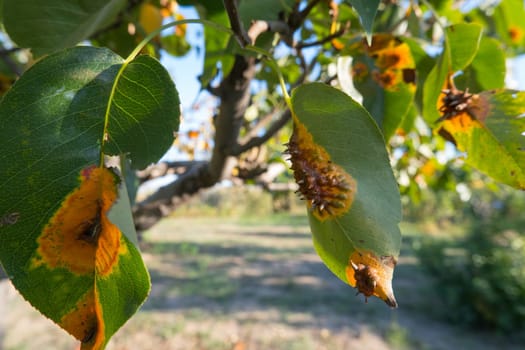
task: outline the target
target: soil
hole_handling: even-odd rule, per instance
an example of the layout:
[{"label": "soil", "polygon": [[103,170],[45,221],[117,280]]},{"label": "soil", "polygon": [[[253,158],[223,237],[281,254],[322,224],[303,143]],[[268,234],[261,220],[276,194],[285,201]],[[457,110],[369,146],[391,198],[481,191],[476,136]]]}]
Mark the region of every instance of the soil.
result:
[{"label": "soil", "polygon": [[[141,349],[252,350],[282,349],[287,350],[357,349],[376,350],[399,349],[436,349],[515,350],[525,348],[523,344],[513,344],[504,336],[485,331],[467,330],[447,323],[439,317],[441,305],[436,291],[419,266],[409,247],[410,239],[406,240],[394,277],[394,287],[399,305],[399,309],[391,309],[380,300],[371,297],[366,304],[362,295],[355,296],[355,290],[338,280],[323,264],[313,249],[306,219],[300,217],[284,222],[265,222],[210,218],[173,218],[165,220],[144,235],[143,256],[151,275],[153,284],[150,296],[139,312],[114,336],[108,346],[109,350]],[[78,346],[77,342],[27,304],[6,279],[0,282],[0,349],[11,350],[71,350]]]}]

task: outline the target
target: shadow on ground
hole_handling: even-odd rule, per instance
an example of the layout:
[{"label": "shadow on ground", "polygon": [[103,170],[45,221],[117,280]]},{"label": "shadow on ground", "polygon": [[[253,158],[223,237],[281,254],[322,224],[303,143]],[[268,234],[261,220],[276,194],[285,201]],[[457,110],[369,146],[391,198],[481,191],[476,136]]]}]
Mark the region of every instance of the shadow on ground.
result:
[{"label": "shadow on ground", "polygon": [[[110,343],[108,349],[167,349],[235,350],[300,349],[361,349],[374,350],[397,349],[474,349],[479,350],[498,349],[521,350],[520,344],[512,344],[502,335],[461,329],[445,323],[436,316],[443,307],[437,301],[438,291],[433,289],[428,278],[420,269],[411,249],[411,235],[405,236],[402,252],[395,275],[394,287],[400,307],[394,311],[381,301],[372,297],[366,304],[362,295],[355,296],[355,290],[338,280],[322,263],[313,248],[305,218],[292,218],[290,224],[255,222],[242,223],[220,219],[167,219],[145,234],[143,255],[150,272],[153,284],[151,294],[139,313],[129,321]],[[1,349],[11,350],[18,349],[70,349],[74,341],[59,343],[56,339],[68,336],[58,332],[53,325],[34,326],[46,321],[24,309],[25,304],[8,292],[7,298],[11,309],[7,311],[3,329],[0,321]],[[30,323],[37,332],[20,331],[23,322]]]}]

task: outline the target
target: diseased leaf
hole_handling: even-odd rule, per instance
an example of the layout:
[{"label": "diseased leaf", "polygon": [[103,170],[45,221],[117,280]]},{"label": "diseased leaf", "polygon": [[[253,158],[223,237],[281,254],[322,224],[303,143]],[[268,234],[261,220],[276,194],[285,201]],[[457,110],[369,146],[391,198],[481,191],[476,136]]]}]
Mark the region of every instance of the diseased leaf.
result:
[{"label": "diseased leaf", "polygon": [[442,115],[439,133],[456,144],[459,150],[466,153],[466,162],[492,177],[496,180],[519,189],[525,189],[525,92],[506,90],[488,91],[476,94],[456,90],[452,88],[446,94],[442,94],[440,110]]},{"label": "diseased leaf", "polygon": [[500,2],[497,8],[495,9],[493,17],[495,26],[500,39],[506,44],[516,49],[518,53],[522,51],[525,46],[525,23],[522,18],[525,18],[525,6],[521,0],[506,0]]},{"label": "diseased leaf", "polygon": [[[364,40],[349,50],[354,57],[351,74],[355,86],[363,97],[363,105],[371,114],[381,129],[386,141],[392,136],[404,118],[413,102],[415,91],[415,64],[410,51],[410,47],[390,34],[377,34],[373,36],[372,46],[367,45]],[[339,72],[341,76],[345,72]]]},{"label": "diseased leaf", "polygon": [[179,114],[176,90],[167,73],[155,59],[142,56],[127,64],[122,58],[105,49],[90,47],[76,47],[49,56],[39,61],[20,78],[0,102],[0,160],[5,166],[0,167],[0,189],[4,195],[0,199],[0,260],[15,286],[31,304],[82,342],[84,349],[102,349],[115,331],[134,313],[146,297],[149,289],[149,278],[139,253],[133,242],[136,238],[125,187],[114,170],[104,167],[102,161],[105,154],[128,154],[135,166],[146,165],[158,158],[171,145]]},{"label": "diseased leaf", "polygon": [[31,48],[34,54],[38,56],[50,53],[57,50],[72,46],[86,39],[98,29],[108,25],[114,20],[117,15],[128,3],[124,0],[93,0],[89,1],[75,0],[48,0],[44,1],[24,0],[4,0],[4,24],[10,37],[21,47]]},{"label": "diseased leaf", "polygon": [[[320,83],[301,85],[293,91],[292,102],[294,117],[294,132],[289,147],[294,173],[302,195],[307,202],[309,218],[316,250],[330,270],[342,280],[358,288],[367,297],[373,295],[380,297],[391,306],[397,306],[391,287],[392,272],[399,253],[401,237],[398,226],[400,219],[400,204],[399,193],[392,172],[381,133],[365,109],[341,91]],[[367,283],[371,283],[376,286],[371,291]]]},{"label": "diseased leaf", "polygon": [[444,49],[435,66],[429,74],[423,89],[423,118],[430,124],[434,123],[439,117],[436,107],[437,101],[441,91],[440,87],[445,85],[447,77],[458,71],[463,69],[470,64],[476,55],[478,50],[481,37],[481,26],[477,24],[460,23],[447,28],[445,39]]}]

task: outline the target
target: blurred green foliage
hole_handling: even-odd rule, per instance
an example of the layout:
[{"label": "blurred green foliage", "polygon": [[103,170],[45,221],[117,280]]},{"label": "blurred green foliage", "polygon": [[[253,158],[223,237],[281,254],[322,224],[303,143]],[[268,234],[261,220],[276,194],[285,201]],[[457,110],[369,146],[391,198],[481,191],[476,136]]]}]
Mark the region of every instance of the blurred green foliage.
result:
[{"label": "blurred green foliage", "polygon": [[480,194],[475,194],[466,207],[470,215],[471,223],[467,234],[461,239],[439,239],[426,237],[415,246],[422,265],[434,279],[441,300],[435,301],[446,305],[442,309],[445,317],[454,322],[470,326],[491,328],[504,332],[515,331],[523,335],[525,330],[525,218],[521,214],[525,209],[525,196],[521,192],[500,197],[486,191]]}]

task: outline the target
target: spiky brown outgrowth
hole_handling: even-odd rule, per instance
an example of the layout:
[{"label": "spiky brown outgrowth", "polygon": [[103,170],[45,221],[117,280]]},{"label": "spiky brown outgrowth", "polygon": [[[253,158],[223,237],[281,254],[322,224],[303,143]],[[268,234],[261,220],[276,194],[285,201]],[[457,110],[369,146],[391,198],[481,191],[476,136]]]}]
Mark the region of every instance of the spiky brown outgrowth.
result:
[{"label": "spiky brown outgrowth", "polygon": [[350,261],[352,267],[354,271],[354,277],[356,281],[356,287],[358,290],[357,294],[362,293],[365,297],[365,303],[368,297],[373,296],[377,283],[378,277],[375,270],[369,266],[359,263],[357,264],[352,261]]},{"label": "spiky brown outgrowth", "polygon": [[356,287],[358,294],[362,293],[365,297],[366,302],[368,297],[375,296],[385,301],[386,304],[394,308],[398,306],[392,288],[393,271],[396,264],[396,259],[392,256],[383,256],[379,258],[374,254],[370,252],[364,252],[354,251],[349,260],[349,265],[346,269],[346,273],[349,284]]},{"label": "spiky brown outgrowth", "polygon": [[287,147],[286,153],[290,155],[291,162],[295,180],[299,186],[298,191],[307,202],[307,206],[316,217],[320,220],[338,216],[348,211],[353,201],[357,187],[355,180],[343,169],[339,166],[331,161],[327,152],[320,145],[315,144],[311,135],[303,125],[296,125]]},{"label": "spiky brown outgrowth", "polygon": [[[439,122],[449,119],[461,113],[465,112],[469,112],[469,108],[473,98],[476,95],[468,92],[468,89],[464,91],[459,90],[455,88],[446,89],[441,92],[445,95],[441,99],[439,107],[439,112],[443,115],[436,121]],[[467,114],[472,117],[471,113]]]}]

